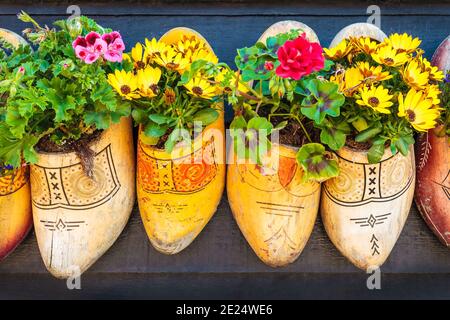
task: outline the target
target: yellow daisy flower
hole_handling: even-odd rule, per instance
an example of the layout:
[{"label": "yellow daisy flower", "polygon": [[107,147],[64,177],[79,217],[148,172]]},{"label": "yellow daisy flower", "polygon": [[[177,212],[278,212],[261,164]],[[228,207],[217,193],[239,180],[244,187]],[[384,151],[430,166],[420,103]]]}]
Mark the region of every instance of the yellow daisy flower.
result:
[{"label": "yellow daisy flower", "polygon": [[147,63],[147,57],[144,51],[144,49],[141,43],[136,43],[135,47],[132,48],[131,53],[131,57],[134,64],[135,69],[144,69]]},{"label": "yellow daisy flower", "polygon": [[214,64],[216,64],[219,62],[217,56],[208,50],[204,49],[200,49],[193,52],[189,52],[186,56],[186,57],[191,63],[197,60],[204,60]]},{"label": "yellow daisy flower", "polygon": [[324,48],[324,51],[327,58],[333,60],[338,60],[344,57],[348,54],[349,54],[352,49],[352,45],[351,44],[347,39],[343,39],[339,44],[332,48],[326,49],[328,48]]},{"label": "yellow daisy flower", "polygon": [[426,99],[425,95],[421,92],[411,88],[404,99],[402,92],[399,94],[398,99],[399,107],[398,116],[403,117],[418,131],[426,131],[436,126],[436,121],[439,117],[440,113],[439,109],[433,107],[432,101],[430,99]]},{"label": "yellow daisy flower", "polygon": [[161,70],[158,68],[153,68],[150,66],[148,66],[144,69],[140,69],[137,73],[137,77],[139,92],[141,96],[150,98],[154,97],[158,95],[159,91],[158,83],[161,77]]},{"label": "yellow daisy flower", "polygon": [[126,99],[131,100],[136,99],[140,97],[136,91],[138,87],[137,80],[132,72],[127,72],[124,70],[120,71],[116,69],[115,73],[108,74],[108,82],[120,95]]},{"label": "yellow daisy flower", "polygon": [[429,72],[422,72],[422,69],[417,60],[413,60],[409,62],[401,72],[403,79],[409,86],[418,90],[424,89],[428,85],[429,77]]},{"label": "yellow daisy flower", "polygon": [[399,53],[405,52],[406,53],[411,53],[415,51],[419,46],[421,44],[421,40],[418,38],[414,38],[413,40],[412,36],[405,33],[401,34],[395,33],[385,39],[385,43],[389,45]]},{"label": "yellow daisy flower", "polygon": [[364,78],[370,78],[371,83],[372,82],[377,82],[387,80],[392,78],[392,75],[387,71],[383,71],[383,70],[382,66],[372,66],[367,62],[358,62],[357,65]]},{"label": "yellow daisy flower", "polygon": [[177,71],[181,74],[189,67],[189,60],[185,59],[181,54],[176,52],[174,49],[169,47],[166,51],[159,54],[155,56],[154,61],[161,66],[166,68],[170,70]]},{"label": "yellow daisy flower", "polygon": [[353,96],[353,93],[357,91],[360,87],[364,85],[364,77],[358,68],[354,67],[353,68],[349,68],[336,73],[334,76],[331,76],[330,81],[337,83],[339,86],[339,91],[343,93],[345,96],[349,97]]},{"label": "yellow daisy flower", "polygon": [[195,36],[188,36],[184,35],[182,39],[176,44],[175,50],[179,53],[183,54],[185,56],[192,53],[202,49],[206,49],[206,44],[202,40]]},{"label": "yellow daisy flower", "polygon": [[216,96],[216,87],[206,80],[202,78],[198,77],[193,77],[189,82],[184,85],[190,94],[197,97],[206,99],[210,99]]},{"label": "yellow daisy flower", "polygon": [[377,63],[392,67],[395,67],[403,65],[409,60],[409,56],[404,52],[397,52],[392,46],[386,45],[378,46],[377,51],[372,54],[372,57]]},{"label": "yellow daisy flower", "polygon": [[378,43],[370,38],[371,37],[362,37],[358,38],[350,37],[350,40],[354,45],[356,47],[363,52],[370,55],[376,51],[378,47]]},{"label": "yellow daisy flower", "polygon": [[441,90],[440,90],[438,85],[429,85],[425,87],[424,93],[425,93],[427,98],[432,100],[433,105],[439,105],[440,103],[440,98]]},{"label": "yellow daisy flower", "polygon": [[422,71],[430,73],[429,74],[429,76],[430,80],[437,81],[442,81],[444,78],[444,73],[435,66],[432,66],[430,62],[425,58],[421,56],[417,59],[419,59],[422,69]]},{"label": "yellow daisy flower", "polygon": [[145,52],[146,54],[149,59],[153,59],[157,54],[160,54],[166,51],[167,51],[168,47],[164,42],[159,42],[156,38],[152,38],[152,40],[146,39],[145,40]]},{"label": "yellow daisy flower", "polygon": [[359,90],[360,96],[361,94],[361,99],[356,101],[359,105],[371,107],[374,110],[380,113],[389,114],[392,112],[388,108],[392,106],[394,102],[390,102],[394,95],[389,95],[389,91],[381,85],[377,87],[373,86],[369,87],[365,87]]}]

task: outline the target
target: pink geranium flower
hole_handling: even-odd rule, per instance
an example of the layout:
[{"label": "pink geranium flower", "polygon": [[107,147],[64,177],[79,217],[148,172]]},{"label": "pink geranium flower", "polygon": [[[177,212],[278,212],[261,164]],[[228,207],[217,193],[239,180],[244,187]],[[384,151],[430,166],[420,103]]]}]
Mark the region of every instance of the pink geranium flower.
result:
[{"label": "pink geranium flower", "polygon": [[298,81],[300,78],[313,72],[321,70],[324,66],[324,57],[322,51],[322,47],[316,42],[311,42],[306,38],[306,34],[304,33],[294,40],[286,41],[284,45],[279,48],[277,52],[278,58],[280,62],[280,66],[277,67],[276,72],[277,75],[283,78],[291,78]]},{"label": "pink geranium flower", "polygon": [[113,32],[101,35],[95,32],[90,32],[84,37],[79,36],[72,44],[73,48],[75,49],[75,53],[77,57],[85,62],[85,63],[90,64],[102,57],[106,60],[112,62],[121,62],[124,49],[126,48],[119,32],[113,31]]}]

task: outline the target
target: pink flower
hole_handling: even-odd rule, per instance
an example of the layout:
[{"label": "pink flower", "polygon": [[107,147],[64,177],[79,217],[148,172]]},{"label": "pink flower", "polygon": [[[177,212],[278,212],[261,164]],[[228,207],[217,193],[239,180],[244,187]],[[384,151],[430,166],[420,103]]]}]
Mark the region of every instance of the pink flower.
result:
[{"label": "pink flower", "polygon": [[107,61],[114,62],[121,62],[122,60],[122,53],[121,51],[107,50],[104,55],[104,57]]},{"label": "pink flower", "polygon": [[79,45],[75,47],[75,53],[78,58],[84,61],[89,53],[88,49],[87,48],[80,45]]},{"label": "pink flower", "polygon": [[97,60],[100,56],[100,54],[98,53],[88,53],[88,54],[84,60],[85,63],[87,64],[91,64]]},{"label": "pink flower", "polygon": [[72,45],[74,49],[78,46],[87,47],[87,43],[85,38],[80,36],[78,36],[75,41],[73,41]]},{"label": "pink flower", "polygon": [[19,67],[18,72],[18,73],[23,74],[25,74],[25,69],[23,66]]},{"label": "pink flower", "polygon": [[100,35],[98,33],[94,32],[91,32],[86,35],[85,39],[87,43],[87,45],[89,45],[93,46],[95,43],[97,39],[101,39]]},{"label": "pink flower", "polygon": [[99,38],[97,38],[93,46],[92,47],[92,51],[96,52],[97,53],[103,54],[107,49],[107,43],[103,40]]},{"label": "pink flower", "polygon": [[126,48],[119,32],[114,31],[112,32],[101,36],[95,32],[88,33],[85,38],[80,36],[72,43],[76,56],[87,64],[91,64],[103,56],[107,61],[116,62],[121,62],[123,52]]},{"label": "pink flower", "polygon": [[322,48],[317,42],[311,42],[306,38],[306,34],[304,33],[295,40],[286,41],[284,45],[279,48],[277,52],[278,58],[280,62],[280,66],[276,70],[277,75],[283,78],[291,78],[295,80],[299,80],[302,77],[316,71],[321,70],[324,66],[324,57],[322,52]]}]

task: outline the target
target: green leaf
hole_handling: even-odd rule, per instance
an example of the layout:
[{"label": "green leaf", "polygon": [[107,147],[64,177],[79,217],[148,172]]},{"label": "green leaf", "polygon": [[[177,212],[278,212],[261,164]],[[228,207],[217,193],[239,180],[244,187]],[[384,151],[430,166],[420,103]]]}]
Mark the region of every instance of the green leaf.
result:
[{"label": "green leaf", "polygon": [[369,163],[376,163],[380,162],[383,155],[384,155],[385,149],[385,144],[386,140],[382,139],[378,139],[373,142],[373,143],[370,149],[369,150],[367,155]]},{"label": "green leaf", "polygon": [[230,125],[230,129],[244,129],[247,127],[247,123],[244,117],[242,116],[238,116],[234,118]]},{"label": "green leaf", "polygon": [[273,129],[273,126],[266,118],[262,117],[256,117],[249,120],[247,126],[248,129],[265,130],[267,131],[267,134],[270,134],[272,129]]},{"label": "green leaf", "polygon": [[375,127],[371,127],[363,131],[356,136],[355,139],[356,142],[365,142],[373,138],[382,131],[382,127],[381,126],[377,126]]},{"label": "green leaf", "polygon": [[402,154],[403,156],[407,156],[409,151],[409,146],[414,144],[414,140],[413,136],[409,135],[405,136],[402,136],[395,140],[394,144]]},{"label": "green leaf", "polygon": [[339,172],[339,168],[336,160],[332,159],[328,157],[324,146],[320,144],[316,143],[309,143],[302,146],[297,153],[296,157],[299,164],[301,165],[305,172],[303,179],[305,181],[311,180],[321,182],[334,177],[338,176]]},{"label": "green leaf", "polygon": [[216,121],[219,116],[219,113],[215,110],[211,108],[205,108],[195,113],[193,117],[193,121],[196,122],[201,122],[203,126],[207,126],[215,121]]},{"label": "green leaf", "polygon": [[150,114],[148,117],[150,120],[157,124],[162,124],[169,123],[172,119],[168,116],[160,114]]},{"label": "green leaf", "polygon": [[145,126],[144,131],[145,135],[149,137],[158,138],[162,136],[166,133],[167,129],[167,126],[157,124],[157,123],[150,122]]},{"label": "green leaf", "polygon": [[84,121],[88,126],[95,125],[96,128],[101,130],[109,128],[111,121],[111,113],[107,112],[90,111],[85,113],[84,117]]},{"label": "green leaf", "polygon": [[326,127],[321,130],[320,139],[321,142],[327,145],[333,150],[338,150],[344,146],[346,141],[346,133],[340,130],[338,130],[334,128],[328,128]]}]

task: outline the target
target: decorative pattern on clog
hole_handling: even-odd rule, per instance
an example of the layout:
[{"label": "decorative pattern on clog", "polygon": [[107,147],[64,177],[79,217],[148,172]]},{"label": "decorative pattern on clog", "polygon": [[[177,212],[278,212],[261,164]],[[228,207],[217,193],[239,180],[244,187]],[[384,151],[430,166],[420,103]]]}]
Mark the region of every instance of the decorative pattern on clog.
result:
[{"label": "decorative pattern on clog", "polygon": [[200,148],[189,155],[175,159],[159,159],[147,153],[139,142],[138,155],[138,181],[143,190],[148,193],[175,193],[186,194],[198,192],[207,186],[214,178],[217,174],[217,164],[214,147],[214,139],[212,138],[204,143],[204,149]]},{"label": "decorative pattern on clog", "polygon": [[407,191],[413,180],[413,169],[409,160],[400,154],[396,154],[376,164],[361,163],[353,162],[347,159],[340,157],[338,159],[340,170],[340,175],[324,184],[324,190],[327,196],[333,201],[342,206],[358,206],[372,202],[386,202],[397,198]]},{"label": "decorative pattern on clog", "polygon": [[29,176],[28,167],[21,167],[12,174],[4,177],[0,177],[0,196],[6,196],[15,192],[22,188],[28,181]]},{"label": "decorative pattern on clog", "polygon": [[111,199],[121,187],[115,168],[110,145],[97,154],[94,158],[93,178],[87,177],[84,172],[80,163],[64,167],[49,168],[36,165],[33,166],[31,175],[33,192],[33,205],[41,209],[46,210],[58,208],[62,208],[74,210],[84,210],[98,207]]}]

